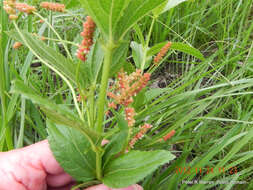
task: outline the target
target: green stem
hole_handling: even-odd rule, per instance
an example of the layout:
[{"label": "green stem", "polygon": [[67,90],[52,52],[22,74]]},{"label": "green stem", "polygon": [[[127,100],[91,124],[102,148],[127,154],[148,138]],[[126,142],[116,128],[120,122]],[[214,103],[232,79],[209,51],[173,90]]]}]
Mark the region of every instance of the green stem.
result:
[{"label": "green stem", "polygon": [[21,100],[21,119],[20,128],[19,135],[17,143],[16,148],[20,148],[23,147],[24,138],[25,124],[25,113],[26,105],[26,101],[24,97],[22,97]]},{"label": "green stem", "polygon": [[142,62],[141,66],[141,70],[143,71],[145,67],[146,59],[148,50],[149,44],[151,37],[152,32],[153,30],[154,24],[156,20],[155,16],[152,20],[152,21],[148,35],[146,40],[146,44],[144,48],[144,53]]},{"label": "green stem", "polygon": [[109,43],[106,47],[105,45],[105,55],[103,68],[101,84],[99,93],[100,91],[98,102],[98,112],[97,123],[97,127],[96,125],[97,132],[102,133],[103,131],[104,110],[104,108],[106,100],[106,93],[108,82],[109,77],[110,65],[112,61],[112,56],[114,48],[115,47],[113,43]]},{"label": "green stem", "polygon": [[89,95],[89,101],[90,107],[89,105],[90,111],[89,110],[90,114],[91,127],[94,128],[94,100],[95,92],[95,88],[94,86],[96,85],[92,85],[90,94]]},{"label": "green stem", "polygon": [[102,177],[102,158],[99,150],[97,150],[96,153],[96,171],[97,179],[101,181]]}]

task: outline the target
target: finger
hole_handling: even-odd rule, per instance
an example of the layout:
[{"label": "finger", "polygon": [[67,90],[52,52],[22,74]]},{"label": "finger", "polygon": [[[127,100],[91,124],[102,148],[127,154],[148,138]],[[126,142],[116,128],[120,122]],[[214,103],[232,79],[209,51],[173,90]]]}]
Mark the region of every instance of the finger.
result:
[{"label": "finger", "polygon": [[[0,161],[1,165],[0,166],[0,183],[5,185],[8,189],[17,189],[7,185],[8,183],[13,184],[23,185],[26,189],[33,189],[42,190],[45,186],[46,173],[45,172],[40,165],[38,161],[34,161],[33,158],[33,154],[25,155],[23,150],[17,150],[15,151],[11,151],[4,154],[2,154]],[[3,181],[7,180],[7,182]],[[5,175],[2,174],[7,174]]]},{"label": "finger", "polygon": [[14,180],[16,179],[13,179],[13,176],[9,174],[9,175],[6,173],[2,173],[0,170],[0,179],[1,177],[0,188],[2,190],[7,190],[11,189],[22,190],[26,190],[26,187],[22,184]]},{"label": "finger", "polygon": [[96,186],[90,187],[84,190],[143,190],[143,188],[139,185],[136,184],[128,187],[127,188],[113,189],[109,188],[106,186],[102,184]]},{"label": "finger", "polygon": [[103,146],[109,143],[111,141],[104,139],[103,139],[101,143],[102,147]]},{"label": "finger", "polygon": [[109,190],[111,189],[102,184],[98,185],[95,186],[91,187],[90,187],[84,190]]},{"label": "finger", "polygon": [[46,180],[48,185],[52,187],[61,187],[71,183],[72,181],[73,183],[73,178],[69,175],[65,173],[63,173],[59,175],[48,175]]},{"label": "finger", "polygon": [[131,186],[130,186],[126,188],[116,189],[110,189],[113,190],[143,190],[143,189],[140,185],[136,184]]},{"label": "finger", "polygon": [[70,190],[75,184],[76,183],[72,183],[63,187],[48,187],[48,189],[46,190]]},{"label": "finger", "polygon": [[24,148],[19,150],[20,151],[22,151],[27,155],[31,154],[34,155],[33,160],[34,161],[36,157],[39,162],[46,172],[50,174],[55,175],[60,174],[64,172],[63,170],[55,159],[50,149],[49,144],[47,140],[43,140],[45,141],[42,141]]}]

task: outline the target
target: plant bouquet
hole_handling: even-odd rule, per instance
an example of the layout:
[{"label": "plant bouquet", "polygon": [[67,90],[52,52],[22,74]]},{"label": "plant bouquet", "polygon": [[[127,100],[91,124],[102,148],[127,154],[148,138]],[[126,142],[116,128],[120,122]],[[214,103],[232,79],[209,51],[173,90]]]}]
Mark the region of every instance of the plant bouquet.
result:
[{"label": "plant bouquet", "polygon": [[[113,188],[122,188],[139,182],[156,170],[158,167],[170,162],[176,157],[168,151],[168,141],[175,133],[174,128],[160,127],[159,122],[153,123],[152,113],[162,108],[165,100],[156,102],[157,97],[161,96],[166,91],[148,89],[148,84],[151,79],[151,74],[162,62],[169,49],[181,50],[203,60],[203,57],[199,51],[187,45],[179,43],[164,42],[149,48],[154,23],[159,15],[182,2],[182,0],[90,0],[70,1],[70,3],[83,6],[86,17],[81,35],[82,40],[76,49],[74,57],[69,45],[76,47],[74,43],[63,40],[52,24],[52,20],[47,20],[39,14],[35,7],[23,3],[19,3],[14,0],[8,0],[3,3],[6,10],[15,27],[14,31],[8,32],[8,35],[18,41],[17,48],[22,44],[26,46],[35,57],[57,75],[61,77],[62,82],[67,86],[72,97],[71,105],[57,103],[46,97],[42,97],[38,91],[32,86],[28,85],[29,81],[15,80],[12,87],[12,93],[17,93],[37,104],[46,116],[50,146],[56,159],[64,169],[68,173],[78,182],[78,187],[86,187],[90,185],[102,183]],[[17,10],[36,16],[45,24],[63,46],[62,50],[57,49],[52,43],[47,44],[42,40],[49,39],[52,35],[47,38],[19,29]],[[145,16],[152,17],[152,23],[147,36],[143,36],[137,24]],[[63,4],[44,2],[39,7],[50,10],[63,13],[67,11]],[[133,28],[143,43],[139,44],[133,41],[130,45],[130,35]],[[132,60],[127,59],[129,45],[132,49]]]}]

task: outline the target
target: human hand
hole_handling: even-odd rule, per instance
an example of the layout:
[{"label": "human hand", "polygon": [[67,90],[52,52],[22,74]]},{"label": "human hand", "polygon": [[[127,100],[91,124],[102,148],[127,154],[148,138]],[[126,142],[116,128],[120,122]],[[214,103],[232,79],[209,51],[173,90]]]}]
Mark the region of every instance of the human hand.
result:
[{"label": "human hand", "polygon": [[[0,153],[0,190],[60,190],[70,190],[74,183],[74,182],[70,175],[66,174],[57,162],[54,157],[49,147],[48,141],[46,140],[40,142],[24,148],[11,151],[7,152]],[[104,185],[97,185],[99,186],[93,186],[85,190],[112,190]],[[130,187],[121,189],[122,190],[142,190],[141,186],[135,185]]]}]

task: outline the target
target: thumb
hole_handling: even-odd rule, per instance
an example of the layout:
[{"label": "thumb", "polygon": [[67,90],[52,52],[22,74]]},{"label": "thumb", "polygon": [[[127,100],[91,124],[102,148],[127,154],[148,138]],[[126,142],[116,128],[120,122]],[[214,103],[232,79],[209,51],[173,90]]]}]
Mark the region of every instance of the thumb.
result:
[{"label": "thumb", "polygon": [[96,186],[90,187],[84,190],[143,190],[143,188],[139,185],[136,184],[128,187],[127,188],[113,189],[106,186],[102,184]]}]

